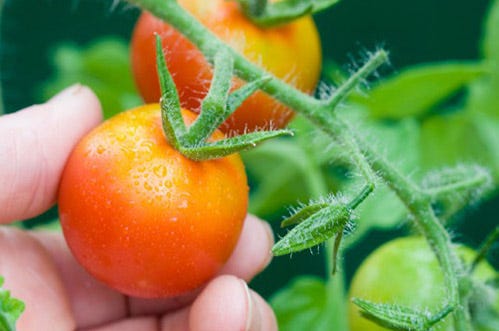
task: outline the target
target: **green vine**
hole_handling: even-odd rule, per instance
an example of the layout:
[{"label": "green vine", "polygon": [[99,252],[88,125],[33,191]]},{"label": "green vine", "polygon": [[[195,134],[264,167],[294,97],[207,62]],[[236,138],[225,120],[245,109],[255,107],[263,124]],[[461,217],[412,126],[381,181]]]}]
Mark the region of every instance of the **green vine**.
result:
[{"label": "green vine", "polygon": [[[403,174],[379,153],[334,110],[354,88],[388,59],[388,54],[383,50],[379,50],[372,54],[364,66],[344,82],[328,99],[316,99],[295,89],[247,60],[228,46],[209,31],[175,1],[171,0],[128,0],[172,25],[193,43],[215,67],[215,81],[217,81],[218,56],[223,53],[225,58],[230,58],[236,75],[248,82],[266,81],[257,87],[305,116],[334,141],[348,151],[349,161],[363,177],[365,182],[361,190],[351,199],[328,199],[305,206],[288,219],[282,225],[298,224],[273,247],[274,254],[288,254],[323,242],[335,236],[341,240],[341,233],[353,216],[353,212],[376,188],[379,181],[386,183],[396,194],[406,207],[418,229],[425,237],[438,259],[448,286],[448,304],[440,311],[433,314],[431,320],[422,320],[423,325],[432,325],[444,316],[452,313],[456,331],[472,330],[468,307],[468,297],[464,277],[464,266],[455,253],[450,236],[435,213],[433,206],[434,201],[449,193],[449,188],[465,191],[477,190],[483,194],[490,179],[488,173],[482,169],[470,167],[469,172],[475,180],[468,180],[463,176],[456,176],[452,180],[430,190],[426,189]],[[239,1],[250,14],[257,17],[266,11],[264,7],[254,7],[255,1]],[[385,307],[374,306],[358,301],[364,307],[383,316]],[[227,94],[227,88],[219,85],[222,94]],[[210,123],[220,123],[220,120],[214,120]],[[416,314],[408,310],[407,315]],[[209,96],[205,103],[211,102]]]}]

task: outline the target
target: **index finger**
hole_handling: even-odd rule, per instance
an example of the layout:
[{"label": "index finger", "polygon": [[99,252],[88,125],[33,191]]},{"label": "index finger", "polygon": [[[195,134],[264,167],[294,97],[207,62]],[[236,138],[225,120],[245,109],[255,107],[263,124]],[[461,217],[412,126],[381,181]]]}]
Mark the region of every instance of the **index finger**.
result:
[{"label": "index finger", "polygon": [[62,92],[45,104],[33,106],[12,114],[0,117],[0,156],[1,168],[0,177],[0,224],[33,217],[45,211],[55,203],[57,189],[62,171],[70,152],[81,137],[100,122],[102,118],[101,106],[97,98],[89,88],[79,85],[75,85]]}]

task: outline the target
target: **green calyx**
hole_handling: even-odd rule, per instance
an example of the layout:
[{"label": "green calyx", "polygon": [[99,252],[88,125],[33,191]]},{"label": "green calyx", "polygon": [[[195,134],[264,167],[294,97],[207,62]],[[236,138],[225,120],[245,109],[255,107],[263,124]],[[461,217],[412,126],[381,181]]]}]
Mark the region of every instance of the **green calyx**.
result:
[{"label": "green calyx", "polygon": [[258,0],[234,0],[239,3],[242,10],[248,18],[252,20],[256,24],[262,27],[270,27],[285,24],[304,16],[322,11],[329,8],[340,0],[284,0],[280,1]]},{"label": "green calyx", "polygon": [[190,127],[186,127],[181,112],[181,108],[178,94],[172,78],[167,68],[160,37],[156,35],[156,46],[158,71],[162,96],[160,102],[163,130],[168,141],[183,155],[193,160],[197,161],[220,158],[235,153],[253,148],[258,144],[269,139],[285,135],[292,135],[291,130],[262,131],[249,133],[216,141],[208,141],[218,127],[250,96],[260,88],[268,81],[267,77],[255,80],[230,93],[231,84],[234,68],[234,59],[226,48],[219,49],[214,58],[214,75],[210,89],[201,106],[201,113]]}]

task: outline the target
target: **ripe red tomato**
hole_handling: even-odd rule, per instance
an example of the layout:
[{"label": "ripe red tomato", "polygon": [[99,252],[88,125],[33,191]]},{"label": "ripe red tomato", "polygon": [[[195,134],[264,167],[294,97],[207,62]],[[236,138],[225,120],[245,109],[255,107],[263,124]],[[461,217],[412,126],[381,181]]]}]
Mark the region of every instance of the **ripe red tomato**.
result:
[{"label": "ripe red tomato", "polygon": [[[243,164],[238,154],[219,159],[197,162],[187,159],[167,143],[162,130],[159,105],[155,104],[140,107],[120,114],[103,123],[84,138],[73,151],[64,170],[59,192],[59,206],[61,223],[67,243],[79,263],[98,279],[116,289],[129,295],[143,297],[164,297],[177,295],[195,289],[211,278],[229,258],[240,235],[248,204],[248,186]],[[192,123],[195,117],[192,112],[182,111],[186,123]],[[213,139],[222,139],[223,134],[216,132]]]},{"label": "ripe red tomato", "polygon": [[[397,238],[385,244],[376,250],[365,259],[355,274],[351,284],[349,298],[357,297],[378,303],[398,304],[416,309],[426,309],[434,314],[445,305],[447,287],[444,281],[442,271],[434,254],[423,238],[413,237]],[[349,301],[349,322],[351,331],[384,331],[388,330],[362,317],[357,306]],[[495,271],[487,262],[481,262],[473,274],[479,280],[483,281],[495,278]],[[476,254],[471,249],[461,245],[458,249],[459,256],[470,263]],[[472,313],[472,317],[476,331],[489,331],[490,329],[482,325],[480,319],[479,312],[477,308]],[[446,331],[453,331],[454,329],[451,316],[447,316],[435,329]],[[491,298],[494,307],[499,307],[499,294],[495,298]],[[482,301],[478,306],[484,306]]]},{"label": "ripe red tomato", "polygon": [[[258,64],[280,78],[308,93],[313,91],[318,81],[321,67],[321,48],[317,30],[311,17],[305,17],[283,26],[272,28],[259,28],[249,21],[240,11],[236,3],[224,0],[178,0],[179,4],[185,8],[210,30],[254,63]],[[211,68],[199,51],[178,32],[145,11],[139,19],[135,27],[131,43],[131,54],[133,71],[138,89],[146,102],[159,102],[160,92],[156,69],[155,50],[155,31],[161,35],[168,65],[180,95],[182,106],[188,109],[199,110],[200,102],[207,93],[212,76]],[[258,128],[283,128],[292,118],[292,111],[262,92],[258,92],[247,100],[226,122],[221,128],[224,132],[239,134],[246,130],[253,131]],[[240,80],[234,80],[234,87],[242,84]]]}]

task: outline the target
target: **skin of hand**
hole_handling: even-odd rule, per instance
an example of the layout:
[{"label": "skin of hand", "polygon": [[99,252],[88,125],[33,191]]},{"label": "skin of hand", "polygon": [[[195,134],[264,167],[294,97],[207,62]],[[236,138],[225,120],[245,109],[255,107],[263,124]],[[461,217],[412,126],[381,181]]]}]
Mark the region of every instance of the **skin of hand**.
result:
[{"label": "skin of hand", "polygon": [[[233,331],[240,330],[277,330],[276,319],[269,305],[256,293],[247,287],[247,282],[266,267],[271,257],[269,252],[273,242],[273,233],[266,223],[252,216],[247,216],[241,237],[233,254],[218,276],[203,288],[182,297],[152,300],[127,297],[107,287],[91,277],[74,260],[61,234],[57,232],[26,232],[7,226],[0,226],[0,273],[5,279],[5,288],[11,291],[11,295],[24,301],[27,307],[16,325],[20,331],[55,331],[88,330],[98,331],[201,330]],[[0,118],[0,140],[4,142],[0,147],[0,223],[5,224],[35,216],[45,211],[55,203],[58,185],[65,162],[75,144],[88,132],[102,121],[102,113],[99,101],[90,89],[81,85],[75,85],[66,89],[44,104],[32,106],[13,114],[5,115]]]}]

